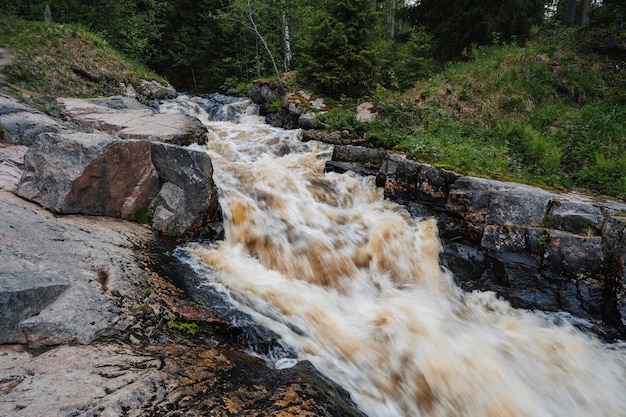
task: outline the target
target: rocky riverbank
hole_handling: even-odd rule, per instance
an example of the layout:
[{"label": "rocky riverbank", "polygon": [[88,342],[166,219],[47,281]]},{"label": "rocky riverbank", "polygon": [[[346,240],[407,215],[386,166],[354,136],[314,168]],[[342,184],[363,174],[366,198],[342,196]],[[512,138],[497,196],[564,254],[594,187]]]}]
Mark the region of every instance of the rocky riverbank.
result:
[{"label": "rocky riverbank", "polygon": [[[276,114],[268,114],[267,120],[276,126],[291,129],[301,127],[303,141],[317,140],[335,145],[332,160],[327,162],[326,170],[340,172],[353,171],[360,175],[375,176],[377,185],[383,188],[385,197],[403,205],[416,217],[437,217],[443,248],[441,264],[454,273],[457,284],[466,290],[494,291],[517,307],[570,314],[579,325],[608,339],[626,337],[626,203],[618,200],[564,192],[555,192],[520,184],[471,177],[408,159],[395,153],[367,147],[364,138],[345,132],[329,132],[319,129],[314,113],[324,110],[323,101],[301,91],[283,96],[267,82],[259,81],[253,87],[251,97],[262,111],[269,111],[268,103],[283,100]],[[370,104],[363,103],[357,109],[356,120],[368,121],[375,117]]]},{"label": "rocky riverbank", "polygon": [[[163,258],[172,260],[152,230],[122,217],[137,217],[141,210],[153,210],[153,222],[162,221],[164,233],[185,225],[194,229],[205,224],[216,206],[195,206],[188,191],[190,183],[199,199],[198,189],[214,194],[210,181],[210,160],[163,141],[186,141],[165,131],[148,107],[119,98],[107,102],[100,118],[91,117],[96,112],[69,112],[68,104],[80,109],[101,105],[95,101],[61,102],[66,106],[60,117],[50,117],[11,97],[0,96],[0,212],[0,371],[0,416],[52,416],[309,415],[313,416],[360,415],[345,392],[318,374],[307,362],[280,371],[250,352],[241,330],[227,323],[212,307],[192,300],[171,282],[182,280],[175,268],[161,268]],[[198,208],[194,221],[174,209],[180,207]],[[121,116],[137,105],[136,118]],[[198,121],[186,118],[192,126]],[[141,194],[150,188],[150,196]]]},{"label": "rocky riverbank", "polygon": [[342,172],[349,170],[365,175],[375,175],[378,186],[383,188],[385,197],[404,205],[416,217],[436,217],[443,246],[442,265],[452,271],[458,284],[467,290],[494,291],[517,307],[555,312],[566,312],[585,321],[579,323],[608,338],[626,338],[626,204],[621,201],[572,193],[557,193],[526,185],[471,177],[410,160],[389,152],[355,146],[336,145],[332,159],[327,164],[327,170]]}]

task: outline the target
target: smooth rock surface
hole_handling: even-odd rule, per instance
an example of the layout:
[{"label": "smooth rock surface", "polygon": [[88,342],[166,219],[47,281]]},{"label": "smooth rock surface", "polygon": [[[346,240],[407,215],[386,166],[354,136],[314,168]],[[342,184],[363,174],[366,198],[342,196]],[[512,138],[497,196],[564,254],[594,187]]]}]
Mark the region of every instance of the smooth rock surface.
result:
[{"label": "smooth rock surface", "polygon": [[0,142],[19,145],[30,146],[37,138],[42,133],[49,132],[54,133],[68,130],[56,120],[32,108],[21,103],[12,97],[0,94]]},{"label": "smooth rock surface", "polygon": [[133,246],[151,239],[151,232],[138,225],[114,219],[77,216],[57,217],[41,207],[26,201],[5,190],[0,190],[0,236],[0,300],[7,302],[0,309],[1,343],[23,343],[36,346],[71,342],[88,343],[102,336],[115,334],[125,329],[129,324],[120,314],[124,307],[120,300],[121,295],[130,296],[144,272],[137,267],[132,250]]},{"label": "smooth rock surface", "polygon": [[92,99],[88,100],[68,98],[62,98],[57,100],[66,115],[87,127],[103,131],[124,139],[138,139],[171,143],[181,145],[187,145],[193,143],[204,143],[206,139],[206,129],[199,120],[191,116],[180,114],[155,114],[151,108],[143,105],[132,99],[120,97],[113,97],[106,99]]}]

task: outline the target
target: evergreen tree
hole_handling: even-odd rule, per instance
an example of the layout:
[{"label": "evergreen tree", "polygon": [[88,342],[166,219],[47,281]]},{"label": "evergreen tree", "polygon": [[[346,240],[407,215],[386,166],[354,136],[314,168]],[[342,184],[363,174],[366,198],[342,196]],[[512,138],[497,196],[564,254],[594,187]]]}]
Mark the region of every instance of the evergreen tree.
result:
[{"label": "evergreen tree", "polygon": [[333,1],[327,0],[322,2],[306,43],[306,49],[302,51],[300,74],[306,81],[312,84],[322,93],[334,96],[345,94],[351,96],[359,96],[368,92],[380,79],[380,49],[384,36],[375,2],[371,0],[343,0]]},{"label": "evergreen tree", "polygon": [[472,45],[486,45],[496,41],[509,41],[516,38],[523,39],[528,35],[532,26],[542,23],[545,13],[547,0],[478,0],[474,1],[462,0],[421,0],[406,9],[407,19],[417,26],[424,26],[427,30],[436,40],[436,48],[443,59],[457,58],[462,51]]}]

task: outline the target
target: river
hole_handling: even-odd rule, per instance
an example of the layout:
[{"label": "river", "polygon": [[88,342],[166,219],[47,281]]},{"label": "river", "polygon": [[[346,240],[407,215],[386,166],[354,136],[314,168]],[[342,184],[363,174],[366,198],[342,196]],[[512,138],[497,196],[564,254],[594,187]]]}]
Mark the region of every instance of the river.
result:
[{"label": "river", "polygon": [[[372,178],[323,172],[333,147],[315,142],[301,143],[298,131],[287,131],[266,125],[248,109],[246,102],[230,101],[216,111],[236,121],[217,121],[208,98],[184,97],[162,104],[161,112],[182,112],[197,116],[210,130],[207,146],[193,145],[211,155],[224,218],[225,240],[211,244],[190,244],[180,249],[205,279],[205,284],[221,291],[236,305],[279,336],[296,353],[299,360],[310,360],[317,369],[349,391],[356,404],[370,417],[417,416],[528,417],[557,416],[626,416],[626,346],[604,344],[560,319],[558,326],[550,315],[514,309],[491,293],[462,291],[454,283],[452,276],[439,265],[440,244],[434,219],[412,219],[402,207],[383,199]],[[277,367],[293,365],[294,359],[284,358],[274,361]]]}]

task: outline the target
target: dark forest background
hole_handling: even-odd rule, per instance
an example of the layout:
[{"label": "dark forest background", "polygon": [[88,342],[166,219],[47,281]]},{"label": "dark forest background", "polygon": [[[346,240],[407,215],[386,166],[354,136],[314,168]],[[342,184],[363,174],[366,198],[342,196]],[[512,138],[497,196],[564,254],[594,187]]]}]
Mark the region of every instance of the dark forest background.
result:
[{"label": "dark forest background", "polygon": [[164,76],[178,89],[193,92],[225,91],[256,78],[275,76],[296,69],[301,81],[325,94],[358,96],[366,93],[377,85],[398,89],[411,87],[415,81],[446,62],[465,59],[472,47],[510,42],[521,42],[548,25],[580,26],[622,33],[625,6],[623,0],[594,1],[590,0],[422,0],[414,1],[390,0],[60,0],[0,0],[0,14],[30,20],[43,20],[45,7],[49,7],[51,20],[57,23],[76,24],[99,35],[120,52]]}]

